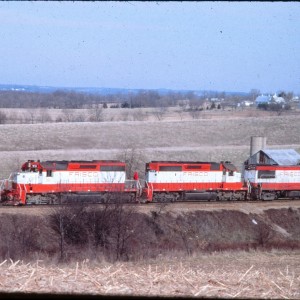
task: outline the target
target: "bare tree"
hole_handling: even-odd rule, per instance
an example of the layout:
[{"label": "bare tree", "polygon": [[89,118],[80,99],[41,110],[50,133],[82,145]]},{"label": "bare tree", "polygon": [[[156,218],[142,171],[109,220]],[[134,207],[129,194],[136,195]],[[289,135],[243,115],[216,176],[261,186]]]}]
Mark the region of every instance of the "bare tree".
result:
[{"label": "bare tree", "polygon": [[184,110],[187,108],[188,104],[189,101],[187,100],[182,100],[178,101],[178,106]]},{"label": "bare tree", "polygon": [[62,112],[63,116],[63,120],[66,122],[73,122],[74,120],[74,111],[71,109],[63,109]]},{"label": "bare tree", "polygon": [[36,115],[36,111],[33,109],[28,109],[27,112],[25,119],[28,123],[34,124],[37,116]]},{"label": "bare tree", "polygon": [[122,154],[117,157],[121,160],[126,162],[126,170],[127,176],[128,178],[132,178],[135,171],[139,171],[140,173],[145,170],[144,169],[144,164],[145,158],[143,153],[142,150],[132,147],[124,150]]},{"label": "bare tree", "polygon": [[52,122],[52,120],[51,116],[46,108],[41,108],[39,111],[39,120],[41,123],[45,123]]},{"label": "bare tree", "polygon": [[189,102],[189,109],[192,110],[199,110],[200,108],[203,104],[203,102],[201,102],[197,99],[190,99]]},{"label": "bare tree", "polygon": [[83,203],[76,204],[75,202],[70,205],[67,204],[52,208],[50,216],[50,226],[59,236],[58,242],[60,251],[60,259],[63,260],[66,258],[66,244],[85,244],[87,240],[87,235],[84,226],[83,217],[85,213],[85,207]]},{"label": "bare tree", "polygon": [[108,238],[110,233],[110,225],[112,213],[111,206],[108,202],[103,205],[99,209],[88,212],[88,222],[86,222],[89,234],[90,244],[93,250],[94,256],[97,254],[98,250],[102,250],[104,252],[109,249],[109,242]]},{"label": "bare tree", "polygon": [[160,121],[162,120],[167,111],[167,107],[162,106],[154,109],[154,114],[156,118]]},{"label": "bare tree", "polygon": [[89,115],[90,113],[90,121],[95,122],[102,122],[103,120],[103,107],[99,105],[95,105],[97,106],[91,109]]},{"label": "bare tree", "polygon": [[193,119],[199,119],[201,112],[199,109],[191,109],[189,112],[189,113]]},{"label": "bare tree", "polygon": [[5,113],[1,111],[0,112],[0,124],[5,124],[7,120],[7,117]]},{"label": "bare tree", "polygon": [[121,116],[121,120],[124,121],[128,121],[129,115],[129,114],[128,110],[124,110],[123,112],[122,110]]},{"label": "bare tree", "polygon": [[256,89],[254,89],[254,88],[250,90],[249,94],[251,98],[252,101],[254,102],[256,98],[260,95],[260,90]]},{"label": "bare tree", "polygon": [[132,113],[133,120],[136,121],[145,121],[143,120],[147,117],[146,116],[142,109],[140,108],[136,109],[134,109]]},{"label": "bare tree", "polygon": [[111,206],[112,212],[110,221],[111,227],[110,225],[111,231],[109,237],[110,247],[114,254],[114,260],[128,259],[130,250],[129,247],[130,243],[130,239],[135,235],[136,230],[138,230],[138,221],[135,216],[136,212],[136,206],[125,206],[121,197],[120,200]]},{"label": "bare tree", "polygon": [[0,230],[1,237],[0,244],[0,258],[5,259],[9,258],[15,260],[28,259],[32,258],[33,255],[42,250],[43,246],[40,242],[40,236],[42,231],[46,229],[41,218],[42,217],[14,214],[1,215]]},{"label": "bare tree", "polygon": [[180,120],[183,120],[183,116],[184,112],[183,109],[180,108],[180,109],[176,111],[180,118]]},{"label": "bare tree", "polygon": [[78,109],[74,117],[74,121],[77,122],[85,122],[87,118],[86,119],[86,114],[84,110],[79,109],[79,111]]}]

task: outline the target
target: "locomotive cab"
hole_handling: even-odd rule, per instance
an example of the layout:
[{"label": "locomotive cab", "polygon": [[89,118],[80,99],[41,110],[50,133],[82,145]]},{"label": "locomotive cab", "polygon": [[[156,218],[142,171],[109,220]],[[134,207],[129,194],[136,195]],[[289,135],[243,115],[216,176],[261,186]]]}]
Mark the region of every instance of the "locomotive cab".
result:
[{"label": "locomotive cab", "polygon": [[237,171],[237,168],[231,162],[227,161],[223,162],[223,161],[221,162],[222,166],[223,174],[222,179],[224,183],[231,183],[240,182],[241,180],[241,173]]}]

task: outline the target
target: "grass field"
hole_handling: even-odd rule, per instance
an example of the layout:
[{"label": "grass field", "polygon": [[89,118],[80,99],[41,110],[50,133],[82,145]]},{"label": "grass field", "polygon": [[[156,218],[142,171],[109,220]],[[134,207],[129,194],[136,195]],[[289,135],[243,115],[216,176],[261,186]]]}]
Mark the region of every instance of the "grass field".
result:
[{"label": "grass field", "polygon": [[300,152],[300,115],[286,115],[280,116],[267,114],[255,117],[244,112],[224,112],[212,112],[209,118],[193,120],[180,120],[175,114],[172,119],[145,121],[114,121],[94,123],[90,122],[27,124],[6,124],[0,126],[0,156],[1,160],[0,173],[0,178],[8,177],[11,171],[18,169],[23,162],[29,159],[52,160],[67,160],[116,159],[120,158],[126,149],[135,149],[141,153],[145,161],[156,160],[185,160],[210,161],[231,160],[239,169],[243,161],[248,158],[250,146],[250,137],[254,135],[262,135],[267,137],[267,144],[269,148],[293,148]]}]

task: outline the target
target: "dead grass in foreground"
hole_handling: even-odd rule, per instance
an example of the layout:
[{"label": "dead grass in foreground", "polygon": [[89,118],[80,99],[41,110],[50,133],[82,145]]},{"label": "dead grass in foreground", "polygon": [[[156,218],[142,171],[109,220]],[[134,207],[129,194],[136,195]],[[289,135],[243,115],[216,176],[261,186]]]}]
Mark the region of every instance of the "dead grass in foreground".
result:
[{"label": "dead grass in foreground", "polygon": [[121,263],[110,264],[105,262],[95,263],[87,260],[64,266],[50,265],[40,261],[28,264],[18,261],[14,262],[6,260],[0,263],[0,292],[45,293],[61,293],[105,295],[178,296],[183,296],[245,298],[287,298],[300,299],[300,251],[288,252],[279,251],[263,252],[254,252],[229,252],[208,254],[185,258],[176,257],[168,258],[162,258],[150,261]]}]

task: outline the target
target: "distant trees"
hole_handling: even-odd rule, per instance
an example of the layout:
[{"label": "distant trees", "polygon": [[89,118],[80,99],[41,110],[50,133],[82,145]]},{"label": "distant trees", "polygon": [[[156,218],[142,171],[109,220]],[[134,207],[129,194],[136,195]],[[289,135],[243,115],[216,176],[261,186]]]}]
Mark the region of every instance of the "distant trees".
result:
[{"label": "distant trees", "polygon": [[67,109],[78,109],[100,105],[107,109],[109,103],[116,107],[128,108],[151,107],[166,107],[175,106],[184,99],[190,100],[191,99],[200,99],[200,97],[191,92],[183,93],[171,92],[164,94],[160,94],[156,91],[148,90],[142,90],[137,93],[125,94],[104,95],[76,93],[72,91],[68,92],[62,90],[58,90],[52,93],[38,93],[19,91],[0,91],[0,108],[44,108]]},{"label": "distant trees", "polygon": [[[256,89],[252,89],[249,93],[244,95],[234,94],[227,94],[224,92],[204,93],[198,94],[194,92],[170,92],[166,93],[150,90],[141,90],[136,93],[103,95],[78,93],[71,91],[69,92],[58,90],[52,93],[32,93],[21,91],[0,91],[0,119],[0,124],[10,123],[25,123],[29,124],[55,122],[101,122],[105,120],[110,121],[142,121],[150,117],[155,118],[159,121],[164,119],[170,107],[176,107],[176,112],[181,120],[186,116],[196,119],[203,115],[200,111],[212,109],[237,108],[239,103],[250,98],[254,98],[261,92]],[[271,106],[261,106],[258,108],[267,110],[281,112],[290,108],[287,103],[283,109],[275,105]],[[281,91],[277,94],[288,101],[292,99],[294,95],[290,92]],[[19,108],[23,110],[5,113],[1,108]],[[119,109],[116,113],[106,113],[107,108],[123,109],[120,113]],[[150,108],[146,112],[144,108]]]},{"label": "distant trees", "polygon": [[256,89],[251,89],[249,93],[249,94],[251,101],[252,101],[254,102],[256,98],[260,95],[260,90]]},{"label": "distant trees", "polygon": [[291,106],[289,104],[273,103],[261,103],[259,104],[258,104],[257,108],[263,110],[277,112],[278,115],[281,115],[282,113],[283,112],[291,109]]},{"label": "distant trees", "polygon": [[293,92],[289,92],[281,91],[278,93],[278,97],[281,97],[288,101],[292,100],[292,99],[294,96]]},{"label": "distant trees", "polygon": [[110,102],[115,102],[117,98],[110,96],[77,93],[73,92],[58,91],[51,93],[34,93],[18,91],[0,91],[0,108],[45,108],[68,109],[77,109],[84,108],[86,105],[93,104],[105,103]]},{"label": "distant trees", "polygon": [[[97,107],[107,108],[109,103],[111,107],[131,108],[164,107],[170,107],[186,105],[187,101],[196,103],[213,96],[215,97],[234,98],[241,99],[242,96],[228,96],[224,93],[219,93],[198,95],[191,91],[178,93],[179,92],[158,93],[157,91],[149,90],[142,90],[137,93],[108,95],[90,94],[77,93],[72,91],[68,92],[62,90],[58,90],[52,93],[38,93],[19,91],[0,91],[0,108],[23,108],[34,109],[38,108],[73,109],[79,109],[99,106]],[[253,89],[250,93],[254,96],[259,92]],[[232,101],[236,99],[228,99]]]},{"label": "distant trees", "polygon": [[198,119],[200,116],[201,112],[203,109],[204,99],[199,99],[193,98],[189,100],[189,112],[190,116],[194,119]]}]

